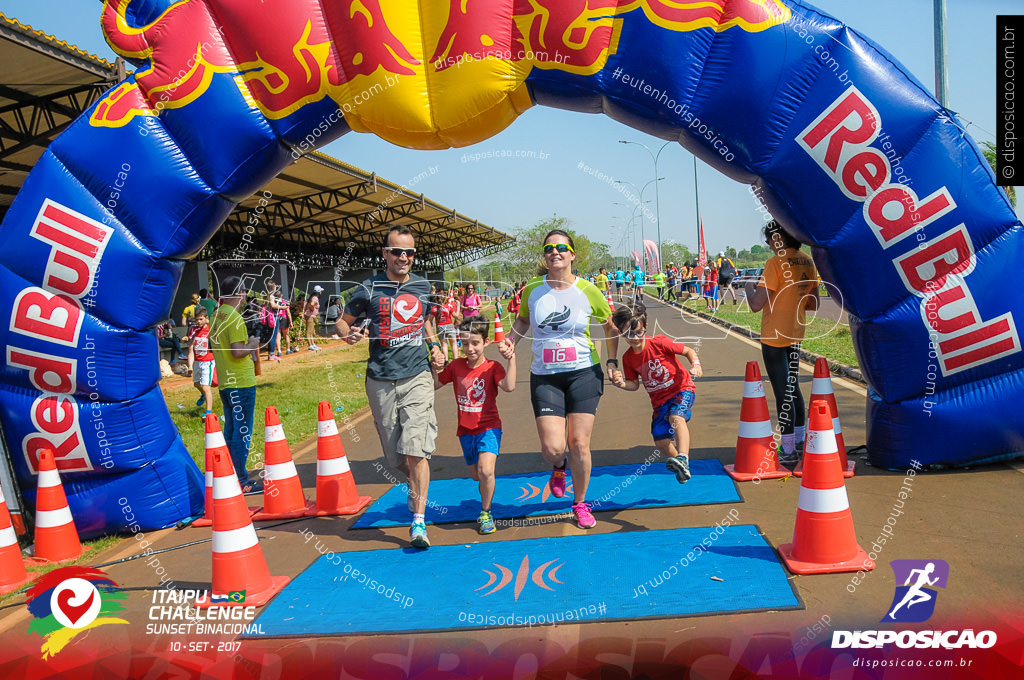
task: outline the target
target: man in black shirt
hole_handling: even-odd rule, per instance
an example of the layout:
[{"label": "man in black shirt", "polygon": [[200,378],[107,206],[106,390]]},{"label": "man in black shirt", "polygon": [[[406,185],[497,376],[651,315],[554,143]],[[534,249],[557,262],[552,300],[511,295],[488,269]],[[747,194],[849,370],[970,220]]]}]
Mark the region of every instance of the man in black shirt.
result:
[{"label": "man in black shirt", "polygon": [[[430,473],[428,460],[435,449],[437,427],[434,406],[434,387],[429,363],[444,366],[444,360],[431,317],[434,305],[431,301],[431,289],[428,280],[410,273],[415,251],[414,233],[407,226],[393,226],[387,234],[383,254],[387,265],[385,272],[364,281],[354,292],[336,326],[338,335],[354,346],[365,337],[370,338],[370,352],[366,377],[366,392],[387,463],[409,477],[409,505],[413,515],[410,539],[413,547],[429,548],[424,519]],[[353,322],[364,317],[365,323],[353,328]]]}]

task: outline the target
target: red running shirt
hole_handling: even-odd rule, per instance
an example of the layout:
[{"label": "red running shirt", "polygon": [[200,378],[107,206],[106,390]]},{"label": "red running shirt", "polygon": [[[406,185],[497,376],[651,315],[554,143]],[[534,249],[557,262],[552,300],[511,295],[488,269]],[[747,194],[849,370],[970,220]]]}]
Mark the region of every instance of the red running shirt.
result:
[{"label": "red running shirt", "polygon": [[214,360],[214,356],[210,350],[209,333],[209,325],[201,327],[195,326],[190,332],[188,338],[193,344],[194,360],[202,362]]},{"label": "red running shirt", "polygon": [[479,434],[488,429],[502,427],[496,401],[498,384],[506,375],[505,368],[496,361],[486,360],[473,370],[469,366],[466,358],[458,358],[444,368],[438,377],[442,384],[452,383],[459,411],[457,435],[472,434]]},{"label": "red running shirt", "polygon": [[643,352],[634,352],[631,347],[622,357],[624,377],[627,381],[640,379],[648,392],[654,407],[658,407],[682,390],[695,391],[695,386],[689,373],[677,360],[676,355],[681,354],[686,350],[683,343],[674,341],[662,335],[647,337]]},{"label": "red running shirt", "polygon": [[437,306],[435,310],[437,316],[436,323],[443,325],[453,324],[453,310],[455,306],[454,300],[449,300],[444,303]]}]

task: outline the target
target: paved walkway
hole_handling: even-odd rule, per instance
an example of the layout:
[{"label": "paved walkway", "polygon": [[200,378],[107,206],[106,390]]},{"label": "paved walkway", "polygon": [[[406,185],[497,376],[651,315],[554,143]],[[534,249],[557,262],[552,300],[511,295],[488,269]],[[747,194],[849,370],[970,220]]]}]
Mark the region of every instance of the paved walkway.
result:
[{"label": "paved walkway", "polygon": [[[379,638],[375,640],[396,653],[409,653],[409,644],[493,649],[509,641],[528,647],[542,640],[563,650],[581,650],[590,644],[625,655],[636,655],[644,644],[670,650],[677,644],[696,639],[732,640],[742,648],[750,635],[772,635],[796,642],[823,619],[832,629],[876,628],[893,595],[893,576],[887,561],[902,558],[939,558],[951,564],[950,584],[942,593],[936,615],[952,621],[961,612],[1019,611],[1024,600],[1018,585],[1020,560],[1018,500],[1024,496],[1024,475],[1013,466],[998,464],[952,473],[918,475],[874,571],[853,587],[850,574],[792,577],[807,610],[672,619],[567,625],[539,630],[498,629]],[[761,359],[756,344],[653,301],[650,310],[661,330],[697,347],[704,368],[691,425],[694,458],[720,458],[725,464],[733,460],[745,361]],[[791,540],[800,482],[797,478],[740,484],[743,504],[598,512],[596,533],[713,525],[735,506],[741,522],[757,524],[774,547]],[[306,544],[299,530],[310,530],[332,551],[405,548],[408,528],[348,530],[354,518],[320,518],[303,520],[258,532],[272,574],[297,575],[319,556],[312,542]],[[141,590],[126,600],[133,644],[162,650],[170,638],[147,637],[145,629],[159,567],[180,588],[208,589],[211,576],[209,543],[159,554],[159,562],[148,565],[141,559],[105,568],[124,587]],[[641,463],[653,449],[649,433],[650,406],[645,394],[624,392],[607,385],[594,435],[594,465]],[[543,470],[529,399],[529,350],[519,353],[519,379],[516,392],[498,397],[505,428],[498,474]],[[871,468],[858,458],[857,475],[846,483],[861,546],[868,547],[890,517],[905,475]],[[373,464],[382,456],[372,423],[365,415],[353,420],[358,443],[343,428],[342,435],[360,492],[378,498],[391,486]],[[492,537],[480,537],[472,524],[430,526],[433,545],[582,534],[574,524],[568,522],[502,529]],[[455,435],[455,408],[449,387],[436,393],[440,436],[431,471],[435,479],[463,476],[466,470]],[[865,392],[861,386],[837,379],[836,395],[848,448],[865,443]],[[159,531],[148,537],[156,550],[210,537],[209,528]],[[314,495],[315,439],[292,445],[308,497]],[[28,619],[23,606],[0,610],[0,637],[22,639]],[[246,651],[275,651],[298,644],[297,640],[243,641]],[[97,559],[97,563],[139,552],[136,540],[128,539]],[[395,550],[395,574],[415,574],[414,556]],[[321,641],[319,649],[341,651],[362,641],[338,639]],[[802,380],[805,396],[810,392],[810,367],[805,365]]]}]

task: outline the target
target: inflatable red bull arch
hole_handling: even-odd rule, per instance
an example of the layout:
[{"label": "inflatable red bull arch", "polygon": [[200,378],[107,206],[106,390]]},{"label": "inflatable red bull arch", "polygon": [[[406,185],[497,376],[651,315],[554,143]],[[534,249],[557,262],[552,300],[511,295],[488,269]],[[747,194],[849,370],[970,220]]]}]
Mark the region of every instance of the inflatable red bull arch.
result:
[{"label": "inflatable red bull arch", "polygon": [[1016,321],[1024,311],[1021,297],[998,292],[1024,259],[1022,228],[978,148],[954,116],[877,44],[808,4],[786,0],[106,0],[102,26],[112,49],[139,67],[53,142],[31,172],[0,227],[0,306],[10,318],[0,326],[6,359],[0,384],[0,415],[22,489],[34,489],[35,461],[41,448],[54,449],[79,529],[86,535],[128,527],[121,509],[128,502],[142,528],[163,527],[202,510],[203,480],[172,424],[158,385],[158,348],[151,327],[166,317],[185,261],[198,253],[233,208],[309,148],[353,131],[369,132],[408,148],[433,149],[473,144],[500,132],[533,104],[607,115],[627,125],[679,143],[724,174],[755,187],[773,215],[812,249],[820,272],[843,294],[861,364],[868,382],[869,451],[873,464],[895,470],[919,462],[954,466],[1020,455],[1023,450],[1024,361]]}]

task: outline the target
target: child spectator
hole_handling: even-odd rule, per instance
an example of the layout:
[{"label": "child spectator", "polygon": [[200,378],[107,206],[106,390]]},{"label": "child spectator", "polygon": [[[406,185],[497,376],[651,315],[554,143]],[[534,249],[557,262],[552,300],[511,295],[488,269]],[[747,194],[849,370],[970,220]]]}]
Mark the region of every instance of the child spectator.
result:
[{"label": "child spectator", "polygon": [[432,366],[435,390],[448,383],[452,383],[458,409],[458,435],[471,476],[478,482],[481,496],[481,512],[478,518],[480,534],[490,534],[496,530],[491,508],[495,485],[494,472],[502,435],[501,424],[496,402],[498,388],[510,393],[515,389],[516,375],[515,354],[508,361],[508,369],[503,368],[497,361],[486,359],[483,353],[489,342],[489,322],[478,317],[464,320],[459,326],[465,357],[455,359],[440,372]]},{"label": "child spectator", "polygon": [[695,351],[662,335],[646,337],[647,315],[644,304],[636,304],[633,309],[621,308],[612,315],[612,321],[623,335],[630,348],[622,357],[622,370],[613,371],[612,381],[615,386],[630,391],[638,390],[641,381],[649,394],[653,408],[651,431],[656,447],[667,456],[666,467],[675,474],[679,484],[690,480],[689,460],[690,438],[687,425],[695,398],[695,387],[689,372],[680,365],[675,355],[684,355],[691,364],[693,377],[699,378],[702,374],[701,364]]},{"label": "child spectator", "polygon": [[210,350],[209,333],[209,317],[205,307],[197,305],[194,318],[194,324],[188,335],[189,346],[188,363],[189,372],[193,377],[194,386],[200,393],[200,398],[195,402],[197,406],[205,406],[205,414],[212,413],[212,391],[214,368],[214,356]]}]

